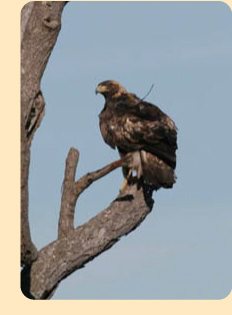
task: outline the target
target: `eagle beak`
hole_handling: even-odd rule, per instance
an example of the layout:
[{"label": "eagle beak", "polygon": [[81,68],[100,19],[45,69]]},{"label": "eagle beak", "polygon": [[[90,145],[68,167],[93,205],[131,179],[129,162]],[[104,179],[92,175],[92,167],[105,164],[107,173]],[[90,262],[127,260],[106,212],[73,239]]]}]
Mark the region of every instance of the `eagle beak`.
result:
[{"label": "eagle beak", "polygon": [[108,91],[107,87],[102,85],[98,85],[95,91],[95,94],[102,93],[104,93]]}]

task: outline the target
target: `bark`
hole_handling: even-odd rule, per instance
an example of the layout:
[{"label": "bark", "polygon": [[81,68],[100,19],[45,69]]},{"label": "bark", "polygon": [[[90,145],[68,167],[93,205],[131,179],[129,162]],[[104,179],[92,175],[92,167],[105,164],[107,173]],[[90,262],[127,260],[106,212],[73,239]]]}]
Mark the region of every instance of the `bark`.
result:
[{"label": "bark", "polygon": [[45,103],[40,87],[40,81],[52,50],[56,42],[61,26],[61,14],[66,2],[62,1],[58,2],[31,2],[25,5],[21,13],[21,262],[23,266],[21,274],[21,289],[25,296],[32,299],[50,299],[60,282],[76,270],[81,268],[88,262],[112,246],[123,236],[135,229],[152,209],[153,204],[152,195],[152,190],[145,186],[137,183],[127,186],[107,208],[85,224],[76,228],[74,226],[74,213],[78,197],[95,181],[127,163],[128,155],[122,160],[116,161],[94,172],[86,174],[75,183],[75,176],[79,153],[76,149],[71,148],[67,158],[63,186],[57,239],[38,252],[31,239],[28,217],[28,182],[30,159],[30,147],[32,139],[44,116]]},{"label": "bark", "polygon": [[46,65],[59,33],[61,25],[61,13],[66,2],[45,2],[29,2],[23,8],[21,14],[21,261],[22,265],[29,264],[37,258],[37,251],[31,239],[28,218],[28,182],[30,158],[30,145],[35,132],[39,126],[43,117],[45,104],[43,96],[40,90],[40,82]]}]

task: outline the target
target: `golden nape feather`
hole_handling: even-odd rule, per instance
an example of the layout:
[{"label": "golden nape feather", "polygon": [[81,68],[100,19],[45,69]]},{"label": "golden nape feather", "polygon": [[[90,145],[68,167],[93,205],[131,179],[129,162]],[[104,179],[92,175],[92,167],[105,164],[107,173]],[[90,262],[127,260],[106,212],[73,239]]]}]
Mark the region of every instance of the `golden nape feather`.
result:
[{"label": "golden nape feather", "polygon": [[130,159],[126,166],[123,167],[123,173],[126,180],[130,182],[133,177],[133,172],[136,172],[138,179],[151,186],[156,190],[160,188],[171,188],[176,180],[175,172],[176,162],[177,138],[177,129],[172,119],[159,109],[157,106],[144,101],[139,98],[134,94],[128,93],[124,87],[116,81],[108,80],[99,84],[96,89],[96,93],[101,93],[105,99],[105,105],[99,116],[100,120],[100,128],[104,141],[113,148],[117,148],[122,158],[130,152]]}]

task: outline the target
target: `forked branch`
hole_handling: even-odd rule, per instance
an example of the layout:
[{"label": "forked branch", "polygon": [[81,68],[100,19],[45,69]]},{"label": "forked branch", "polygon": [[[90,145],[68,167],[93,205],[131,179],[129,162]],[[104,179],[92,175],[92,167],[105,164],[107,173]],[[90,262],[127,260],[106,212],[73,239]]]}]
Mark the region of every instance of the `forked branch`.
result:
[{"label": "forked branch", "polygon": [[58,238],[66,236],[74,230],[74,220],[75,208],[77,200],[81,193],[87,188],[95,181],[101,178],[114,170],[122,165],[126,161],[127,157],[124,158],[111,163],[108,165],[94,172],[88,173],[75,182],[75,177],[76,169],[79,157],[79,152],[75,148],[71,148],[69,152],[68,156],[66,160],[65,177],[63,183],[63,189],[61,201],[61,206],[59,222],[58,234]]},{"label": "forked branch", "polygon": [[[76,270],[81,268],[88,262],[112,246],[124,235],[128,234],[138,226],[152,209],[153,203],[151,190],[144,186],[138,188],[137,184],[127,186],[107,208],[85,224],[74,229],[73,224],[73,220],[75,204],[78,197],[89,185],[98,179],[106,175],[123,164],[124,160],[116,161],[97,171],[87,174],[75,183],[74,178],[74,173],[79,155],[77,150],[71,148],[66,161],[66,167],[63,194],[62,199],[70,197],[73,198],[71,204],[65,208],[64,200],[61,208],[59,230],[59,238],[39,251],[37,260],[30,266],[25,267],[21,276],[22,281],[21,286],[23,293],[28,297],[32,299],[49,299],[61,281]],[[71,226],[70,231],[66,230]]]}]

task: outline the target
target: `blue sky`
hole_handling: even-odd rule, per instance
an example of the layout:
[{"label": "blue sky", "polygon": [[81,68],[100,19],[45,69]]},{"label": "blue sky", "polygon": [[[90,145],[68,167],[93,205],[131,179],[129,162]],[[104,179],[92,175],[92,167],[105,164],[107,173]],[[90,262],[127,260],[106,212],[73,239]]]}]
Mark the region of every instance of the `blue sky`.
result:
[{"label": "blue sky", "polygon": [[[42,88],[46,103],[46,115],[33,140],[30,170],[30,219],[32,238],[39,249],[56,238],[65,161],[69,148],[74,145],[80,152],[80,159],[77,170],[77,177],[101,167],[119,158],[117,152],[106,145],[102,139],[99,128],[98,115],[103,107],[104,99],[94,94],[97,83],[107,79],[114,79],[122,83],[128,90],[143,98],[154,82],[154,88],[147,98],[149,102],[156,104],[175,121],[179,129],[178,142],[179,146],[177,171],[178,181],[172,190],[161,190],[154,194],[155,203],[153,211],[137,230],[122,239],[111,249],[98,257],[62,282],[53,298],[58,299],[222,299],[230,293],[232,281],[232,206],[231,185],[232,171],[231,162],[232,150],[230,137],[231,133],[232,97],[232,16],[230,8],[224,2],[69,2],[63,13],[61,31],[42,80]],[[120,170],[116,170],[90,187],[77,202],[75,222],[77,226],[87,221],[107,206],[116,196],[123,179]]]}]

